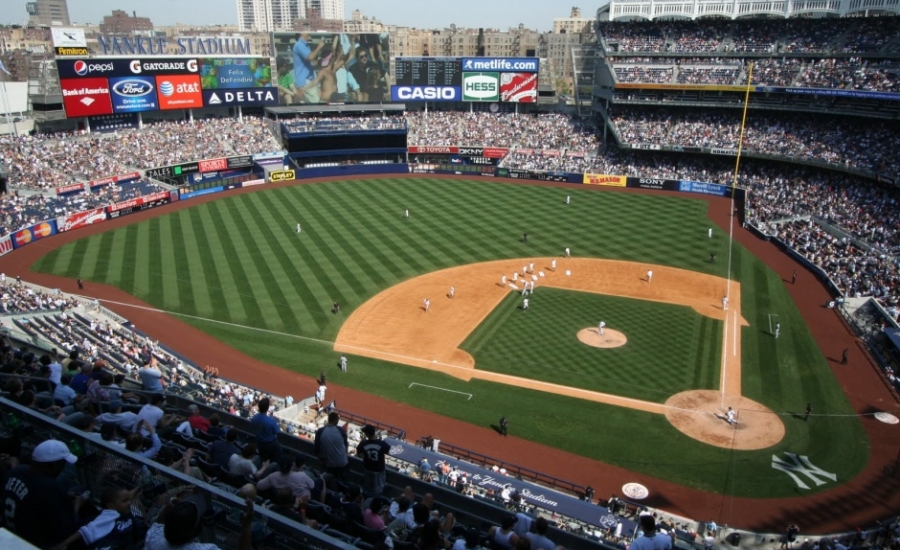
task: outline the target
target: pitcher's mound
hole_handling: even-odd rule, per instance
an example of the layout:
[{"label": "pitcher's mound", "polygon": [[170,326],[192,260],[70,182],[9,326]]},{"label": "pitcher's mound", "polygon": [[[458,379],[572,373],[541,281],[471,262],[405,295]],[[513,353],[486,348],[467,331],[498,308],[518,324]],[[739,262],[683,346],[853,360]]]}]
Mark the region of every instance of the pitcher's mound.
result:
[{"label": "pitcher's mound", "polygon": [[595,327],[580,330],[577,334],[579,341],[590,346],[600,348],[615,348],[620,347],[626,344],[627,338],[622,332],[605,328],[603,336],[599,334],[598,329]]},{"label": "pitcher's mound", "polygon": [[[672,395],[665,403],[668,408],[665,416],[675,428],[692,438],[714,446],[738,450],[757,450],[774,446],[782,440],[785,434],[785,427],[779,416],[764,406],[745,397],[726,396],[722,407],[722,394],[714,390],[691,390]],[[736,412],[737,424],[730,424],[724,419],[729,406]]]}]

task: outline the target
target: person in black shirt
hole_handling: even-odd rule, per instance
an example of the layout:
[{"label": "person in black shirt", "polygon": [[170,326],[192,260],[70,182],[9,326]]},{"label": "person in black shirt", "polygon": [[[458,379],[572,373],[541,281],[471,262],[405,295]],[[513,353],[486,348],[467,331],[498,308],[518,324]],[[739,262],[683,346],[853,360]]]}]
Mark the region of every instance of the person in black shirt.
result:
[{"label": "person in black shirt", "polygon": [[80,495],[73,502],[57,479],[67,464],[73,464],[78,460],[60,440],[46,440],[33,450],[31,465],[19,465],[11,471],[2,492],[2,506],[4,510],[5,527],[34,546],[45,548],[61,543],[78,528],[76,513],[87,500],[87,495]]},{"label": "person in black shirt", "polygon": [[208,449],[206,460],[211,463],[216,464],[227,470],[228,469],[231,456],[235,454],[241,455],[241,450],[235,444],[237,437],[237,432],[234,430],[230,430],[226,433],[224,441],[220,439],[212,442]]},{"label": "person in black shirt", "polygon": [[367,425],[361,430],[366,437],[357,447],[357,455],[363,459],[364,476],[363,481],[363,486],[367,495],[373,497],[382,494],[385,484],[385,457],[390,451],[390,445],[378,438],[374,426]]}]

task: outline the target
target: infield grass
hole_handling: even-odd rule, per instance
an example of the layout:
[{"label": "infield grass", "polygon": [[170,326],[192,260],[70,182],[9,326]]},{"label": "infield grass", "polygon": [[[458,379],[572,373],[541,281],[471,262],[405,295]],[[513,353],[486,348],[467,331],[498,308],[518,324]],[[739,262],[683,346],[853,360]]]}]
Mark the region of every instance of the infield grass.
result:
[{"label": "infield grass", "polygon": [[[401,281],[442,268],[495,259],[559,255],[567,245],[575,255],[654,263],[725,276],[728,238],[716,227],[714,239],[707,239],[706,203],[688,198],[591,192],[574,186],[563,189],[478,181],[396,178],[305,185],[231,196],[74,242],[45,256],[33,269],[114,285],[164,310],[194,316],[183,319],[259,360],[316,377],[323,369],[342,384],[483,426],[508,415],[512,434],[693,487],[740,496],[783,497],[833,488],[833,482],[800,491],[786,474],[771,469],[771,457],[787,451],[808,456],[816,466],[838,475],[838,484],[860,472],[868,457],[868,442],[860,425],[778,276],[738,245],[734,251],[734,277],[742,283],[742,313],[751,325],[742,329],[743,394],[782,414],[788,434],[780,445],[763,451],[737,452],[707,446],[681,435],[660,416],[480,381],[467,383],[438,373],[359,357],[350,357],[350,374],[341,377],[331,345],[345,315],[378,292]],[[674,372],[667,378],[645,383],[644,400],[661,400],[658,389],[718,384],[711,373]],[[684,353],[706,363],[721,343],[721,328],[699,326],[682,339],[715,340],[685,343]],[[582,362],[567,343],[543,333],[541,360],[571,365]],[[485,360],[501,369],[507,353],[513,367],[534,355],[505,350],[491,339],[479,344]],[[560,303],[545,319],[548,326],[575,322],[593,327],[597,315],[571,321],[565,292],[538,288],[538,295],[557,291]],[[407,389],[411,381],[475,394],[471,401],[452,393]],[[776,341],[768,333],[768,314],[779,314],[783,335]],[[789,413],[801,411],[811,401],[817,413],[829,414],[804,422]],[[670,346],[656,346],[654,364],[662,364],[675,354]],[[645,325],[638,323],[627,336],[642,339]],[[606,310],[616,307],[612,297],[596,297]],[[617,391],[627,393],[629,376],[622,374]],[[329,312],[333,301],[341,302],[341,316]],[[712,251],[718,252],[719,263],[707,262]],[[529,232],[529,244],[520,242],[523,231]],[[651,304],[662,317],[665,306]],[[365,415],[345,402],[341,407]],[[303,389],[290,389],[293,395],[304,395]],[[659,338],[671,336],[660,328]],[[294,232],[299,221],[304,232]]]}]

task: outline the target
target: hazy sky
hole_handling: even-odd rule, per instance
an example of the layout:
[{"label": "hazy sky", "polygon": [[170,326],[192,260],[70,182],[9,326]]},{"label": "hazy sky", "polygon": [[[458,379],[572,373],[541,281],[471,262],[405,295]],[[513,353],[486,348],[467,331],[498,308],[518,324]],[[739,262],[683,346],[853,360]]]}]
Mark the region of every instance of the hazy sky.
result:
[{"label": "hazy sky", "polygon": [[[453,23],[461,27],[489,27],[504,30],[523,22],[527,27],[545,31],[552,29],[552,18],[568,17],[572,5],[580,5],[583,16],[592,17],[596,10],[606,0],[594,0],[590,3],[576,2],[563,3],[544,0],[453,0],[449,2],[442,0],[345,0],[348,20],[353,10],[359,9],[367,16],[379,18],[383,23],[422,28],[446,27]],[[200,24],[237,24],[236,3],[231,0],[67,0],[72,22],[97,24],[114,9],[137,11],[138,15],[150,17],[155,25],[167,25],[175,23]],[[26,21],[25,0],[10,0],[8,9],[0,10],[0,24],[21,24]]]}]

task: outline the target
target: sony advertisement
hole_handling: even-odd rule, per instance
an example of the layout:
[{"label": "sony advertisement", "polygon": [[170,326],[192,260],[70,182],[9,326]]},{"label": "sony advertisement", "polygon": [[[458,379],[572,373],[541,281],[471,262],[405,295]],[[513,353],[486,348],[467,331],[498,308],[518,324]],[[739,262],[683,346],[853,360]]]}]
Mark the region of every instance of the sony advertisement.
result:
[{"label": "sony advertisement", "polygon": [[389,68],[390,64],[389,38],[387,34],[360,34],[309,32],[273,32],[273,51],[276,57],[277,85],[281,104],[304,104],[389,101],[391,96]]}]

